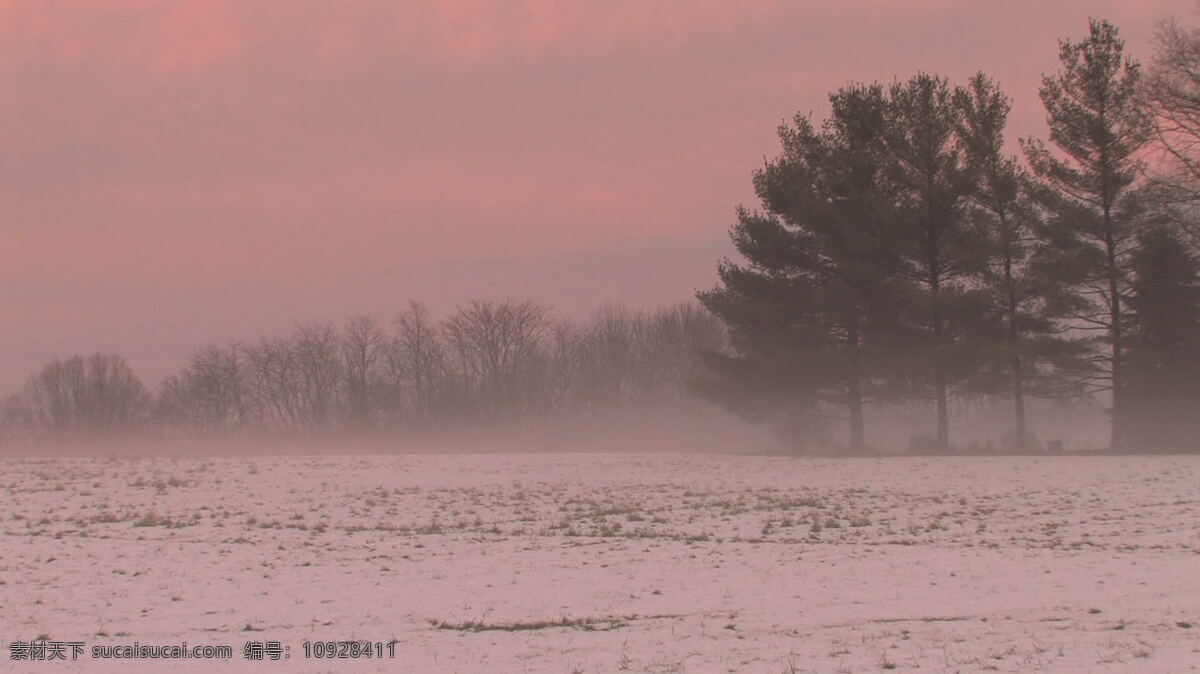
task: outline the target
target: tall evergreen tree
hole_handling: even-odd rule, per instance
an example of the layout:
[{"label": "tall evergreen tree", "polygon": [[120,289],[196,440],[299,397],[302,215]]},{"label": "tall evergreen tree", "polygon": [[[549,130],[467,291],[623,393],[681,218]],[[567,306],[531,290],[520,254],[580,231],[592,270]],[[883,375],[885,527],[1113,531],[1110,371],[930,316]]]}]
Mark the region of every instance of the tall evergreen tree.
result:
[{"label": "tall evergreen tree", "polygon": [[1133,277],[1129,307],[1135,319],[1128,344],[1127,379],[1128,429],[1129,437],[1138,441],[1140,451],[1154,451],[1186,449],[1193,451],[1200,449],[1197,439],[1200,428],[1194,412],[1200,400],[1200,262],[1175,233],[1165,228],[1156,228],[1140,236],[1140,246],[1132,257]]},{"label": "tall evergreen tree", "polygon": [[1136,231],[1144,211],[1135,188],[1142,166],[1139,154],[1151,135],[1151,126],[1138,95],[1139,66],[1126,56],[1115,27],[1104,21],[1092,20],[1088,37],[1078,42],[1060,41],[1061,71],[1043,79],[1040,95],[1047,113],[1051,141],[1058,151],[1054,153],[1039,141],[1026,140],[1023,146],[1038,184],[1040,201],[1050,216],[1048,234],[1058,258],[1053,266],[1060,282],[1071,286],[1075,295],[1068,311],[1079,330],[1093,333],[1105,348],[1095,359],[1104,374],[1096,380],[1095,389],[1111,391],[1111,446],[1118,449],[1125,441],[1123,344],[1129,318],[1124,307],[1129,293],[1129,258],[1136,245]]},{"label": "tall evergreen tree", "polygon": [[1003,347],[998,370],[1006,374],[1014,411],[1014,449],[1027,449],[1029,434],[1026,413],[1026,396],[1059,394],[1079,369],[1078,352],[1073,343],[1060,337],[1057,322],[1057,286],[1041,269],[1036,233],[1037,214],[1021,186],[1028,179],[1015,157],[1004,154],[1004,133],[1011,104],[994,80],[979,72],[963,87],[956,87],[953,95],[959,147],[962,153],[964,174],[972,188],[969,194],[971,215],[981,228],[987,255],[979,277],[993,313],[1001,322]]},{"label": "tall evergreen tree", "polygon": [[887,241],[891,199],[879,191],[880,139],[885,117],[885,96],[880,85],[848,86],[831,95],[832,116],[818,129],[802,114],[779,130],[783,153],[754,174],[754,183],[765,212],[741,210],[731,238],[748,265],[723,260],[719,267],[721,286],[699,294],[702,303],[729,324],[742,361],[722,368],[728,375],[756,373],[759,385],[787,389],[789,380],[797,397],[844,406],[849,420],[848,447],[853,451],[865,450],[864,407],[872,377],[871,331],[892,303],[883,298],[895,289],[887,283],[894,270],[893,246]]},{"label": "tall evergreen tree", "polygon": [[924,293],[913,318],[925,329],[926,337],[923,352],[928,361],[928,386],[936,405],[936,448],[943,451],[949,449],[949,400],[953,386],[965,380],[970,358],[964,358],[963,347],[967,345],[968,328],[981,316],[980,294],[970,290],[967,281],[982,269],[983,238],[964,215],[967,188],[956,143],[957,116],[947,79],[922,72],[905,82],[898,82],[889,89],[885,130],[887,174],[899,206],[898,223],[906,234],[898,240],[905,275]]}]

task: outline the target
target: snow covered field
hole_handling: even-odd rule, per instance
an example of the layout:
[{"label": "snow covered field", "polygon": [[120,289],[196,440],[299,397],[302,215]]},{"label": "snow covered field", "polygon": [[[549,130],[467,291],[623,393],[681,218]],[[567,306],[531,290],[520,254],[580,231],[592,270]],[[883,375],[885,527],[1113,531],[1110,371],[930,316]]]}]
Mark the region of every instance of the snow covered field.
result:
[{"label": "snow covered field", "polygon": [[[513,454],[143,459],[8,459],[0,479],[0,641],[0,669],[19,671],[187,671],[632,672],[1178,672],[1200,670],[1200,457],[1053,457],[824,459],[710,455]],[[229,644],[235,657],[218,667],[213,661],[141,661],[11,662],[8,644],[38,638],[87,644]],[[396,640],[395,659],[306,660],[303,642]],[[288,662],[252,662],[241,657],[244,642],[275,640],[290,649]]]}]

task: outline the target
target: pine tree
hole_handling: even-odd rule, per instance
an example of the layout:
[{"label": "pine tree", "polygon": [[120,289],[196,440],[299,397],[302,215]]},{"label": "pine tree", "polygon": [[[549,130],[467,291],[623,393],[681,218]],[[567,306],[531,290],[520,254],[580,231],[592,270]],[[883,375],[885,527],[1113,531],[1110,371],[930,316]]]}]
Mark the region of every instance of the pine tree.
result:
[{"label": "pine tree", "polygon": [[922,297],[912,317],[925,331],[923,354],[928,363],[928,385],[936,404],[936,450],[949,450],[949,400],[953,387],[965,380],[975,358],[964,349],[969,345],[969,331],[979,324],[983,297],[970,289],[968,281],[982,269],[983,239],[963,214],[968,190],[960,164],[960,153],[955,141],[957,117],[948,83],[943,77],[921,73],[905,82],[895,83],[889,90],[885,131],[887,174],[899,206],[896,224],[904,233],[898,240],[905,275],[922,290]]},{"label": "pine tree", "polygon": [[957,87],[953,93],[959,147],[962,153],[964,174],[970,185],[970,214],[981,229],[986,247],[986,263],[980,268],[979,281],[986,292],[993,315],[999,318],[1002,332],[997,371],[1006,374],[1014,411],[1014,449],[1028,450],[1029,433],[1026,416],[1026,396],[1032,394],[1051,395],[1063,393],[1081,366],[1075,344],[1059,336],[1055,283],[1042,271],[1039,242],[1036,237],[1037,214],[1021,186],[1029,180],[1015,158],[1004,154],[1004,131],[1011,106],[1010,100],[987,75],[978,72],[965,87]]},{"label": "pine tree", "polygon": [[753,176],[764,212],[740,211],[731,238],[748,265],[723,260],[719,267],[721,286],[699,294],[702,303],[728,323],[742,359],[717,366],[729,381],[740,381],[742,391],[755,385],[778,392],[791,388],[794,400],[807,400],[810,407],[822,402],[845,406],[849,420],[848,447],[855,452],[865,450],[864,409],[872,376],[871,332],[893,303],[885,298],[896,290],[888,282],[895,268],[893,246],[887,241],[891,199],[880,192],[879,155],[885,104],[882,87],[873,85],[846,87],[831,95],[832,115],[818,130],[803,114],[778,130],[784,151]]},{"label": "pine tree", "polygon": [[1142,215],[1136,184],[1142,167],[1138,154],[1151,136],[1151,127],[1138,96],[1139,66],[1126,56],[1115,27],[1105,21],[1091,20],[1089,36],[1080,42],[1060,41],[1061,71],[1043,79],[1040,95],[1047,113],[1051,141],[1059,152],[1051,152],[1042,142],[1027,140],[1023,146],[1037,181],[1039,200],[1050,216],[1047,235],[1058,258],[1052,266],[1058,281],[1073,288],[1074,298],[1066,309],[1078,330],[1096,335],[1107,351],[1097,355],[1096,362],[1103,372],[1093,388],[1110,391],[1112,409],[1111,444],[1114,449],[1125,443],[1123,348],[1128,321],[1125,306],[1129,290],[1129,258],[1136,245],[1137,226]]},{"label": "pine tree", "polygon": [[1139,247],[1132,257],[1133,278],[1128,306],[1134,318],[1127,354],[1127,432],[1143,451],[1188,449],[1195,452],[1200,424],[1195,421],[1195,410],[1200,400],[1200,260],[1187,250],[1178,236],[1166,228],[1156,228],[1139,237]]}]

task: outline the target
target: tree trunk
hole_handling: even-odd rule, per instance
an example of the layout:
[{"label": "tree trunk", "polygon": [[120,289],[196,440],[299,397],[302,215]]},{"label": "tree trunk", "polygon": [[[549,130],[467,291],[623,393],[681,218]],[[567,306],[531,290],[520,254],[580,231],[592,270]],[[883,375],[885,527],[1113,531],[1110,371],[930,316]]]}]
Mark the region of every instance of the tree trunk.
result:
[{"label": "tree trunk", "polygon": [[1114,451],[1124,450],[1124,408],[1122,391],[1123,387],[1122,348],[1123,332],[1121,323],[1122,317],[1121,299],[1119,292],[1119,273],[1116,263],[1115,245],[1110,234],[1106,243],[1106,252],[1108,260],[1108,279],[1110,302],[1111,372],[1111,392],[1112,400],[1110,449]]},{"label": "tree trunk", "polygon": [[947,383],[942,351],[943,339],[943,328],[940,307],[940,279],[934,274],[931,285],[932,318],[934,382],[936,402],[936,449],[943,452],[949,450],[948,403]]},{"label": "tree trunk", "polygon": [[1101,146],[1101,193],[1103,224],[1103,239],[1106,261],[1109,301],[1110,370],[1110,378],[1112,405],[1110,433],[1110,451],[1120,451],[1124,449],[1124,423],[1122,349],[1123,334],[1121,322],[1122,314],[1120,291],[1120,274],[1117,262],[1117,244],[1112,221],[1112,198],[1109,187],[1110,169],[1107,148]]},{"label": "tree trunk", "polygon": [[863,453],[866,449],[864,426],[864,417],[863,400],[860,376],[860,363],[859,340],[857,320],[852,317],[849,324],[847,340],[849,363],[849,375],[847,383],[847,397],[849,424],[849,442],[848,449],[850,453]]},{"label": "tree trunk", "polygon": [[949,450],[948,401],[947,386],[943,369],[939,363],[935,372],[937,427],[936,445],[939,451],[945,451]]},{"label": "tree trunk", "polygon": [[1027,430],[1024,398],[1022,364],[1019,349],[1019,333],[1017,325],[1018,306],[1012,272],[1012,250],[1006,250],[1004,260],[1005,283],[1008,295],[1007,302],[1008,343],[1012,381],[1012,390],[1015,420],[1015,448],[1019,450],[1027,450]]},{"label": "tree trunk", "polygon": [[[1100,192],[1103,223],[1103,238],[1108,286],[1109,301],[1110,375],[1112,405],[1110,433],[1110,451],[1120,451],[1124,449],[1124,424],[1122,348],[1123,332],[1121,323],[1122,313],[1120,290],[1120,274],[1117,262],[1117,243],[1112,220],[1112,210],[1114,201],[1113,190],[1110,183],[1112,170],[1107,144],[1100,147],[1100,169],[1101,173]],[[1100,120],[1103,126],[1104,120],[1102,112]]]},{"label": "tree trunk", "polygon": [[1013,382],[1013,398],[1015,419],[1016,443],[1016,449],[1023,450],[1028,448],[1026,439],[1028,435],[1023,387],[1023,377],[1021,371],[1021,360],[1019,354],[1014,351],[1012,356]]}]

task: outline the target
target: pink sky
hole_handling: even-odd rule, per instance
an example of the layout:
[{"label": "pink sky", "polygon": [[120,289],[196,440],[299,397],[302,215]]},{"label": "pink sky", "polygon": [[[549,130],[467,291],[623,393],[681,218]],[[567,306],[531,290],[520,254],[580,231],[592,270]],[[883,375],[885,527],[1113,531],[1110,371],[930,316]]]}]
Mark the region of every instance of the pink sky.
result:
[{"label": "pink sky", "polygon": [[1040,74],[1056,69],[1056,38],[1083,36],[1089,15],[1117,23],[1134,55],[1148,61],[1154,22],[1168,15],[1194,20],[1193,0],[1099,0],[986,2],[867,0],[841,2],[610,0],[606,2],[515,0],[337,2],[228,0],[0,1],[0,204],[0,388],[11,389],[51,357],[100,350],[123,353],[151,385],[182,364],[187,352],[201,343],[287,332],[297,321],[344,318],[365,311],[387,317],[414,297],[442,313],[468,298],[533,298],[577,317],[608,300],[648,306],[686,298],[715,282],[715,260],[730,251],[725,239],[737,203],[753,204],[749,173],[776,150],[775,127],[798,111],[824,115],[826,93],[849,80],[890,81],[924,68],[960,80],[979,69],[992,73],[1015,99],[1013,135],[1044,135],[1043,115],[1036,94]]}]

